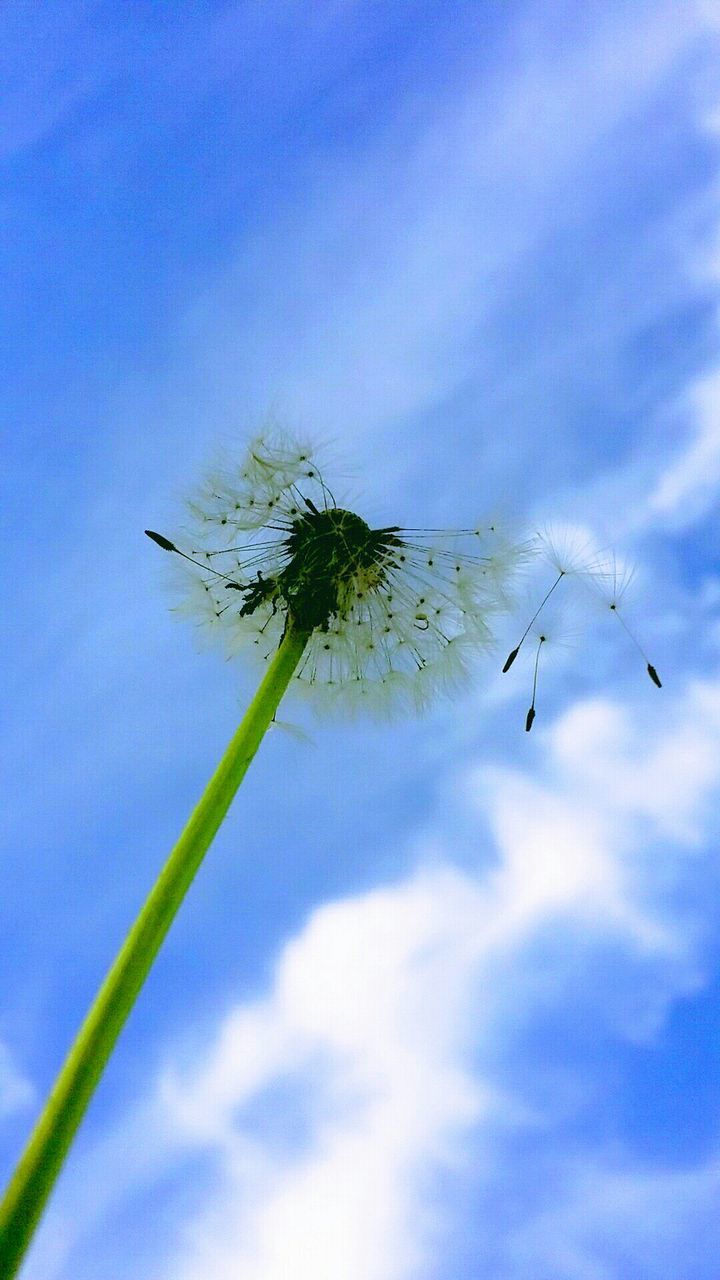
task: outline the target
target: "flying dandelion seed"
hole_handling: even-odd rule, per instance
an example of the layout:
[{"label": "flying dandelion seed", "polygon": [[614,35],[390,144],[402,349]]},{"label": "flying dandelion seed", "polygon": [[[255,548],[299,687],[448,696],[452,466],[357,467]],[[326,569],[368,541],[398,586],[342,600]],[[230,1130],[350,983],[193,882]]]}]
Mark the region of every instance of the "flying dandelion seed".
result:
[{"label": "flying dandelion seed", "polygon": [[556,576],[535,609],[517,644],[509,653],[502,668],[504,674],[509,671],[537,621],[562,582],[570,578],[592,580],[603,573],[603,564],[591,551],[587,543],[579,541],[570,530],[546,529],[536,537],[536,547],[543,560],[555,571]]},{"label": "flying dandelion seed", "polygon": [[492,645],[492,618],[508,607],[514,576],[532,552],[528,543],[516,541],[495,521],[456,531],[404,529],[394,525],[373,529],[358,515],[337,504],[312,450],[276,433],[253,440],[244,464],[235,471],[228,467],[210,476],[199,497],[192,500],[186,550],[148,530],[149,536],[166,550],[176,552],[183,571],[181,612],[195,618],[206,631],[217,635],[231,655],[245,650],[266,662],[277,649],[290,622],[310,635],[293,681],[323,707],[351,710],[361,707],[380,713],[402,706],[423,710],[437,690],[449,690],[464,679],[471,655]]},{"label": "flying dandelion seed", "polygon": [[633,569],[618,565],[614,555],[605,571],[594,584],[594,590],[602,606],[615,617],[644,661],[648,675],[657,688],[662,688],[662,683],[655,667],[650,661],[644,649],[625,618],[623,610],[624,600],[628,593],[635,575]]},{"label": "flying dandelion seed", "polygon": [[526,732],[530,731],[536,716],[536,708],[540,671],[559,661],[570,651],[577,641],[579,633],[577,622],[573,623],[574,613],[567,608],[561,609],[555,601],[538,610],[526,633],[526,640],[534,649],[531,701],[526,717],[525,726]]},{"label": "flying dandelion seed", "polygon": [[619,568],[614,557],[608,562],[597,555],[587,543],[580,543],[570,531],[545,531],[537,539],[538,549],[544,561],[554,569],[556,576],[536,606],[516,646],[509,652],[502,669],[505,674],[511,668],[524,645],[534,636],[537,642],[533,666],[532,698],[525,725],[526,731],[530,731],[536,716],[536,700],[539,666],[543,656],[548,652],[548,642],[552,637],[554,645],[558,632],[556,619],[552,626],[548,626],[548,610],[557,600],[555,593],[565,579],[575,579],[592,592],[604,609],[614,614],[644,660],[648,674],[655,685],[659,688],[663,686],[656,669],[650,661],[636,636],[621,613],[621,604],[633,578],[633,571]]}]

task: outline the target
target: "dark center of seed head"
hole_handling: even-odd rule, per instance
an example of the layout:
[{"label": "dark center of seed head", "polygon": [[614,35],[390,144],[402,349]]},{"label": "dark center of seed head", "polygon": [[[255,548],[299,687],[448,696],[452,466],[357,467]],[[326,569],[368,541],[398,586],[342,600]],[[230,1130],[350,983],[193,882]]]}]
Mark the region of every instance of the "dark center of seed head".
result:
[{"label": "dark center of seed head", "polygon": [[332,616],[343,616],[352,604],[351,586],[358,575],[364,575],[368,589],[379,586],[385,576],[385,569],[392,547],[397,546],[396,529],[373,530],[356,514],[340,507],[322,511],[308,511],[295,521],[285,541],[285,549],[289,562],[276,579],[278,589],[298,625],[311,630],[317,628],[326,629]]}]

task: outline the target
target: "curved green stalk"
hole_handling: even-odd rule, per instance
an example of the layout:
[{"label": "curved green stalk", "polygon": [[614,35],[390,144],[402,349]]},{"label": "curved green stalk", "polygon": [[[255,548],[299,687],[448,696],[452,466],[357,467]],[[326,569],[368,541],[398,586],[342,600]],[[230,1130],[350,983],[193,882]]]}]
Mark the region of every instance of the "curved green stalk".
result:
[{"label": "curved green stalk", "polygon": [[95,999],[62,1068],[0,1205],[0,1280],[8,1280],[16,1274],[71,1143],[114,1046],[164,938],[254,756],[301,657],[309,637],[308,633],[291,629],[286,634],[243,719],[149,895]]}]

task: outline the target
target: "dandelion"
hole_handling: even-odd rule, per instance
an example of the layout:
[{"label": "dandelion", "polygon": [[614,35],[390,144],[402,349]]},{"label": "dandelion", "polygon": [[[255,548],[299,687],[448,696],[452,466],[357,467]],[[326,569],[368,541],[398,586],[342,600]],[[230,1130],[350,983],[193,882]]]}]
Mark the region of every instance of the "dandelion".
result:
[{"label": "dandelion", "polygon": [[174,917],[290,684],[303,688],[321,705],[382,710],[400,705],[422,709],[439,688],[452,688],[465,677],[472,654],[490,646],[493,618],[508,605],[513,577],[532,553],[529,544],[515,541],[493,521],[455,532],[370,526],[361,516],[339,505],[322,475],[312,448],[276,433],[253,441],[240,468],[224,468],[210,476],[190,505],[190,526],[176,541],[150,530],[147,535],[182,569],[180,609],[234,653],[246,650],[260,659],[265,671],[253,700],[111,968],[77,1036],[0,1206],[0,1275],[9,1279],[17,1270],[96,1085]]},{"label": "dandelion", "polygon": [[178,613],[193,619],[202,633],[221,642],[228,653],[254,657],[264,670],[258,690],[119,953],[82,1026],[0,1206],[0,1275],[10,1278],[16,1272],[92,1094],[164,938],[267,730],[276,724],[279,704],[289,686],[305,692],[319,708],[388,712],[395,709],[423,710],[439,690],[452,691],[467,677],[473,656],[491,647],[495,619],[513,605],[521,572],[537,554],[555,574],[537,604],[528,605],[530,620],[502,668],[508,671],[526,644],[532,651],[532,694],[524,728],[529,732],[535,719],[540,671],[571,639],[557,608],[562,582],[574,579],[619,621],[645,661],[651,680],[660,687],[659,677],[620,610],[631,578],[613,562],[602,562],[572,535],[547,529],[533,540],[522,540],[495,518],[455,531],[400,528],[392,523],[375,528],[335,499],[311,446],[275,431],[253,440],[240,466],[225,465],[209,475],[189,505],[188,525],[174,539],[147,529],[149,538],[171,557],[177,571]]},{"label": "dandelion", "polygon": [[439,689],[451,689],[464,678],[472,655],[491,646],[493,617],[508,607],[512,579],[529,555],[529,546],[492,521],[461,531],[402,529],[395,525],[372,529],[361,516],[337,504],[312,451],[278,436],[254,440],[237,483],[227,467],[212,474],[191,506],[191,519],[181,547],[150,530],[147,534],[164,549],[175,553],[183,573],[177,584],[181,599],[177,612],[190,616],[231,654],[246,653],[268,663],[291,628],[305,637],[303,654],[292,677],[293,686],[308,693],[319,707],[346,711],[363,707],[380,714],[403,706],[422,711]]}]

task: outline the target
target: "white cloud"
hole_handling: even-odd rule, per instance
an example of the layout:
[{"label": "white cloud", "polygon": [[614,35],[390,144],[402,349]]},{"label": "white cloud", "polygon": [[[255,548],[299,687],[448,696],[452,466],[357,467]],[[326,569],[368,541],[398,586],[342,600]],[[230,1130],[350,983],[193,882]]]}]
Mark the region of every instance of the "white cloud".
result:
[{"label": "white cloud", "polygon": [[[301,934],[286,947],[278,965],[273,995],[263,1005],[236,1011],[225,1021],[202,1069],[190,1079],[167,1078],[161,1087],[164,1104],[192,1142],[217,1142],[223,1152],[227,1179],[225,1194],[192,1227],[171,1273],[186,1280],[207,1275],[277,1280],[288,1275],[371,1280],[405,1276],[422,1254],[425,1234],[415,1219],[417,1175],[452,1156],[453,1134],[478,1119],[487,1100],[457,1059],[458,1007],[478,900],[472,885],[451,869],[317,909]],[[300,1090],[288,1112],[307,1109],[308,1137],[297,1149],[276,1154],[248,1136],[245,1106],[266,1087],[295,1076]]]},{"label": "white cloud", "polygon": [[[720,789],[720,682],[691,686],[641,731],[628,710],[599,699],[573,708],[546,732],[547,762],[541,782],[516,771],[469,769],[464,779],[469,843],[478,841],[476,809],[488,812],[498,858],[491,868],[473,875],[437,862],[392,886],[319,907],[279,957],[271,994],[264,1000],[232,1010],[196,1066],[167,1071],[158,1102],[179,1144],[217,1152],[222,1187],[185,1230],[176,1256],[163,1273],[174,1280],[191,1280],[211,1274],[221,1280],[279,1280],[286,1275],[388,1280],[414,1275],[432,1254],[443,1217],[433,1206],[433,1177],[449,1164],[462,1169],[464,1139],[489,1124],[485,1158],[492,1164],[491,1124],[537,1124],[541,1119],[522,1097],[499,1094],[471,1068],[466,1049],[487,1040],[521,1025],[537,999],[550,1002],[579,958],[572,922],[583,923],[586,949],[611,938],[625,949],[625,977],[585,996],[590,1014],[619,1038],[655,1035],[669,1000],[698,983],[698,940],[685,919],[681,931],[674,922],[672,895],[657,906],[657,889],[673,874],[691,876],[695,862],[683,853],[710,824],[705,810]],[[567,951],[552,951],[539,986],[525,969],[524,950],[551,920],[556,939],[566,927]],[[543,1265],[553,1266],[558,1233],[531,1223],[527,1229]],[[558,1276],[592,1277],[592,1266],[570,1241]],[[570,1089],[570,1107],[583,1108],[589,1083],[581,1081]],[[438,814],[433,847],[442,849],[445,815]],[[598,1214],[598,1233],[611,1229]]]},{"label": "white cloud", "polygon": [[661,732],[650,742],[630,712],[599,699],[576,706],[559,720],[552,737],[553,756],[582,791],[604,798],[606,810],[620,813],[623,819],[636,815],[650,820],[660,836],[690,844],[700,839],[704,823],[704,800],[720,782],[720,692],[713,682],[696,681],[689,685],[681,708],[657,708],[653,719]]}]

